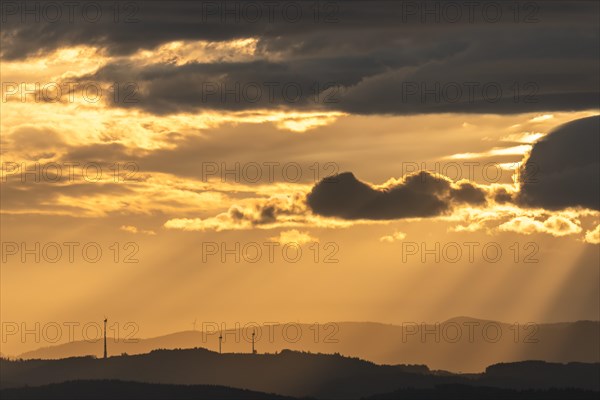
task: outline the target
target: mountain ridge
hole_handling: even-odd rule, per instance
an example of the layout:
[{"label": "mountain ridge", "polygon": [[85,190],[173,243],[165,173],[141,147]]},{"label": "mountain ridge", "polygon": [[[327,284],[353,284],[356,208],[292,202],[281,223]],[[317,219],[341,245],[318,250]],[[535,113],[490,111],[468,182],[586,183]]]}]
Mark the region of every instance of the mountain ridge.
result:
[{"label": "mountain ridge", "polygon": [[[286,349],[319,353],[339,353],[349,357],[357,357],[380,364],[424,364],[435,370],[457,371],[478,373],[491,364],[537,359],[552,362],[599,362],[600,346],[597,339],[600,334],[600,322],[588,321],[542,324],[528,330],[522,325],[516,334],[514,325],[487,320],[474,319],[467,317],[455,317],[436,325],[428,324],[421,333],[422,326],[412,323],[404,326],[369,322],[344,322],[334,323],[337,330],[320,331],[318,338],[315,337],[314,324],[298,324],[303,334],[299,341],[285,340],[282,330],[283,324],[265,328],[257,335],[256,346],[258,352],[268,352],[272,353]],[[251,351],[250,339],[244,336],[244,329],[230,329],[223,331],[205,332],[189,330],[140,340],[136,343],[128,343],[108,338],[109,354],[143,354],[158,348],[170,349],[203,347],[218,350],[218,335],[222,332],[223,338],[222,348],[224,352],[242,353]],[[94,342],[76,341],[53,346],[48,346],[21,354],[16,358],[31,359],[56,359],[82,355],[102,355],[102,340]],[[497,342],[485,337],[482,330],[486,323],[491,325],[486,336],[491,336],[495,329],[500,328],[503,336]],[[448,340],[458,325],[462,330],[460,340],[455,342]],[[469,324],[478,324],[474,332],[474,341],[469,341],[469,328]],[[421,335],[425,330],[429,331],[438,329],[439,342],[434,334]],[[272,329],[273,340],[269,340],[268,329]]]},{"label": "mountain ridge", "polygon": [[323,354],[285,350],[276,354],[221,354],[204,348],[175,350],[157,349],[147,354],[113,356],[106,359],[96,358],[90,356],[56,360],[27,360],[19,361],[1,360],[2,389],[45,385],[67,381],[92,380],[112,380],[179,385],[215,385],[295,397],[311,397],[335,399],[366,397],[395,391],[404,388],[431,389],[439,385],[455,384],[521,390],[525,389],[546,390],[553,388],[573,388],[598,391],[600,387],[597,377],[600,373],[600,363],[549,363],[542,361],[530,361],[491,365],[481,374],[437,374],[424,365],[382,365],[358,358],[351,358],[336,354]]}]

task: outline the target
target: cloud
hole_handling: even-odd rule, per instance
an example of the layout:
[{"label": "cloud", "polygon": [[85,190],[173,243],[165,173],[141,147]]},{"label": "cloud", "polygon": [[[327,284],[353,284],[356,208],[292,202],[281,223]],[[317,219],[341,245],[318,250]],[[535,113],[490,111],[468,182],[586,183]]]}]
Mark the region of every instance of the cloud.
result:
[{"label": "cloud", "polygon": [[500,225],[498,229],[502,231],[513,232],[524,234],[543,233],[549,234],[553,236],[560,237],[580,233],[582,229],[578,220],[572,220],[566,217],[553,215],[548,218],[544,221],[537,220],[526,216],[522,216],[511,219],[511,220]]},{"label": "cloud", "polygon": [[[565,62],[547,64],[546,58],[564,60],[564,55],[553,50],[528,60],[520,54],[539,44],[531,39],[519,44],[504,38],[504,33],[494,32],[489,35],[496,38],[494,56],[503,69],[490,65],[491,57],[481,44],[468,43],[468,38],[451,40],[439,37],[441,44],[432,49],[429,43],[417,42],[421,49],[411,48],[415,55],[407,56],[406,51],[394,44],[388,49],[366,50],[354,56],[318,56],[314,58],[299,54],[294,58],[279,60],[260,54],[248,61],[191,62],[181,65],[172,62],[140,63],[131,59],[110,61],[95,72],[76,78],[80,83],[103,82],[108,85],[118,82],[122,88],[133,82],[137,85],[134,101],[114,101],[111,106],[141,109],[158,115],[215,110],[235,111],[272,109],[338,112],[356,114],[392,114],[447,113],[451,112],[512,114],[530,111],[569,110],[584,110],[593,108],[598,93],[591,88],[598,87],[598,81],[592,78],[599,62],[590,59],[577,64],[568,63],[569,69],[565,69]],[[580,46],[591,52],[598,42],[572,34],[568,41],[581,41]],[[568,71],[570,76],[586,78],[563,80]],[[516,46],[518,54],[512,54]]]},{"label": "cloud", "polygon": [[30,156],[29,159],[37,160],[40,158],[49,158],[53,156],[64,143],[59,133],[52,129],[38,127],[25,124],[14,130],[9,137],[10,143],[9,149],[19,152],[25,152],[29,155],[34,154],[41,154],[46,156],[41,157]]},{"label": "cloud", "polygon": [[402,232],[396,231],[393,234],[384,236],[379,239],[382,242],[386,242],[391,243],[395,241],[399,241],[403,240],[406,236],[406,234]]},{"label": "cloud", "polygon": [[448,157],[450,159],[470,159],[492,157],[496,156],[515,155],[523,155],[531,149],[531,146],[527,145],[517,145],[519,146],[508,147],[510,148],[502,147],[494,148],[488,151],[477,153],[462,153],[454,154]]},{"label": "cloud", "polygon": [[24,214],[69,215],[76,217],[102,217],[112,214],[129,214],[148,215],[159,212],[169,215],[178,215],[210,210],[222,210],[224,202],[229,200],[226,193],[218,187],[212,187],[202,182],[181,179],[171,175],[158,173],[146,176],[133,176],[131,180],[123,179],[123,175],[115,175],[109,164],[94,163],[96,168],[90,168],[87,174],[82,174],[82,162],[78,168],[59,163],[51,164],[31,164],[23,163],[24,168],[18,169],[9,174],[2,174],[2,212],[8,214]]},{"label": "cloud", "polygon": [[491,189],[493,199],[496,203],[501,204],[509,203],[514,201],[515,191],[503,186],[496,185],[498,186],[492,186],[492,191]]},{"label": "cloud", "polygon": [[[4,9],[2,57],[6,59],[21,59],[41,51],[48,52],[61,47],[81,45],[97,46],[113,56],[131,55],[142,50],[150,50],[170,42],[188,41],[228,42],[240,39],[257,38],[259,51],[291,58],[301,55],[344,54],[357,54],[373,48],[379,50],[394,44],[408,45],[421,36],[423,42],[436,43],[433,39],[447,37],[449,31],[455,36],[471,34],[475,31],[493,31],[497,26],[514,29],[532,27],[529,33],[539,35],[575,24],[581,29],[595,25],[598,6],[592,2],[570,1],[568,7],[560,2],[541,1],[535,16],[537,21],[515,24],[513,4],[500,5],[503,18],[493,24],[482,18],[482,3],[476,7],[474,20],[469,20],[469,9],[460,7],[461,17],[458,21],[440,17],[441,13],[422,15],[425,7],[412,13],[400,5],[383,1],[335,2],[335,8],[320,6],[319,20],[315,20],[314,4],[297,1],[294,5],[302,17],[290,22],[281,6],[266,6],[262,1],[247,9],[234,3],[230,6],[182,1],[172,1],[165,3],[150,1],[135,2],[134,7],[122,7],[116,16],[113,4],[99,2],[100,16],[92,22],[84,18],[81,6],[75,9],[74,18],[67,7],[61,8],[63,16],[57,21],[33,15],[24,15],[24,6],[18,3]],[[533,55],[550,50],[546,41],[541,43]],[[470,40],[484,40],[486,35],[478,35]],[[398,34],[403,34],[406,39],[398,44]],[[579,48],[566,48],[570,52],[577,52]],[[427,25],[421,20],[426,17]]]},{"label": "cloud", "polygon": [[600,224],[598,225],[597,225],[595,229],[586,232],[585,238],[584,240],[589,243],[594,244],[600,244]]},{"label": "cloud", "polygon": [[155,231],[150,230],[146,230],[140,229],[134,226],[128,225],[124,225],[120,227],[120,231],[121,230],[135,234],[142,233],[140,234],[152,235],[156,235]]},{"label": "cloud", "polygon": [[560,126],[546,136],[541,140],[534,144],[529,157],[520,170],[519,178],[521,186],[517,201],[522,205],[540,207],[548,209],[561,209],[569,207],[579,207],[600,210],[600,116],[594,116],[573,121]]},{"label": "cloud", "polygon": [[288,195],[275,195],[268,198],[252,198],[233,205],[226,211],[213,217],[203,218],[173,218],[164,223],[166,229],[177,229],[189,231],[203,231],[212,230],[216,231],[257,229],[272,229],[284,227],[292,228],[305,226],[338,227],[344,225],[333,221],[329,221],[310,214],[307,210],[304,200],[304,193],[298,192]]},{"label": "cloud", "polygon": [[286,231],[282,231],[278,236],[270,237],[269,239],[276,242],[281,243],[279,244],[295,243],[299,245],[305,244],[307,243],[318,242],[318,239],[310,235],[309,232],[301,232],[295,229]]},{"label": "cloud", "polygon": [[441,215],[450,211],[453,205],[460,203],[475,205],[483,205],[486,201],[485,191],[472,183],[464,181],[455,184],[447,178],[433,175],[427,172],[421,172],[405,176],[402,181],[389,183],[387,187],[376,188],[355,178],[352,173],[347,172],[324,179],[315,185],[307,197],[307,203],[313,212],[320,215],[348,219],[388,220],[404,218],[423,217],[431,217]]},{"label": "cloud", "polygon": [[[57,182],[36,178],[40,175],[26,177],[27,181],[23,182],[21,176],[11,175],[4,178],[2,184],[2,214],[35,214],[58,215],[70,215],[79,217],[104,216],[111,212],[120,212],[128,209],[128,204],[124,199],[133,200],[136,195],[134,188],[116,183],[85,183],[68,181],[63,175]],[[38,179],[37,183],[34,179]]]}]

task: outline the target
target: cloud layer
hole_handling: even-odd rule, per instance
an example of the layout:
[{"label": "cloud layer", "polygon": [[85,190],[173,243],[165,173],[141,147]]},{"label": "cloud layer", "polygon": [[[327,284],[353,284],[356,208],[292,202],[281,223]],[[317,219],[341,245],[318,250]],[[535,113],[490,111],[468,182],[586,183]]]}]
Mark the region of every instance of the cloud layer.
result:
[{"label": "cloud layer", "polygon": [[[598,2],[573,2],[566,4],[552,1],[532,2],[516,11],[513,3],[477,1],[473,10],[458,2],[451,11],[441,2],[431,2],[429,13],[419,2],[359,1],[327,2],[317,15],[311,2],[293,2],[294,11],[280,7],[269,13],[262,2],[257,2],[262,18],[249,18],[241,2],[229,2],[229,10],[207,8],[206,2],[137,2],[137,9],[121,10],[119,22],[114,22],[112,4],[102,11],[103,18],[92,23],[77,14],[73,22],[65,17],[56,22],[26,18],[24,24],[18,9],[6,12],[2,35],[2,57],[4,61],[24,60],[59,49],[80,46],[96,48],[107,60],[100,69],[76,77],[82,82],[91,80],[123,85],[133,82],[139,86],[135,103],[116,101],[111,106],[142,109],[159,115],[200,110],[253,110],[261,108],[314,109],[361,114],[408,114],[453,112],[476,113],[520,113],[533,111],[582,110],[596,108],[600,82],[597,74],[600,42],[597,31]],[[404,3],[413,3],[414,9],[405,8]],[[205,56],[216,52],[222,57]]]}]

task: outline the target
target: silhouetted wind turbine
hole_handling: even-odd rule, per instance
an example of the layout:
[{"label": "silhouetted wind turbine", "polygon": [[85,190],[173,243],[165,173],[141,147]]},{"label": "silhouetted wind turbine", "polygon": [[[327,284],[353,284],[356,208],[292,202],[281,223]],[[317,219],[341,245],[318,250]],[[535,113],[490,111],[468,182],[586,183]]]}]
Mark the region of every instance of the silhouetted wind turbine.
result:
[{"label": "silhouetted wind turbine", "polygon": [[256,354],[255,345],[255,332],[253,329],[252,338],[252,354]]},{"label": "silhouetted wind turbine", "polygon": [[104,320],[104,359],[107,359],[107,340],[106,335],[107,319],[105,315]]},{"label": "silhouetted wind turbine", "polygon": [[193,325],[193,329],[195,332],[196,328],[197,319],[195,319],[192,324]]},{"label": "silhouetted wind turbine", "polygon": [[218,339],[219,339],[219,354],[223,353],[222,352],[222,333],[220,333],[220,335]]}]

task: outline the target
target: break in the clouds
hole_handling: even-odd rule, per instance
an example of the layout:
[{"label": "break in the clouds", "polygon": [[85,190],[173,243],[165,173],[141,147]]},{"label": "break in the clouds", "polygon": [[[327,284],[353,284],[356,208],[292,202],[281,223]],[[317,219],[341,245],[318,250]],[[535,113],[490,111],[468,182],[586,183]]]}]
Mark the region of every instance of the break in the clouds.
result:
[{"label": "break in the clouds", "polygon": [[600,210],[600,184],[598,172],[600,171],[600,117],[596,116],[572,121],[557,128],[534,145],[527,161],[523,166],[520,176],[521,188],[518,199],[523,205],[540,207],[548,209],[558,209],[570,207],[578,207]]},{"label": "break in the clouds", "polygon": [[[498,204],[515,202],[522,206],[552,210],[578,207],[593,210],[600,209],[600,184],[598,176],[600,155],[600,117],[595,116],[572,121],[560,126],[534,144],[530,154],[518,175],[520,180],[520,190],[513,194],[505,187],[484,187],[465,181],[455,183],[443,176],[435,176],[426,172],[406,176],[403,180],[378,188],[360,181],[351,173],[344,173],[327,178],[316,184],[307,196],[307,203],[313,212],[320,215],[348,219],[360,219],[381,220],[420,217],[431,217],[446,214],[455,204],[485,205],[488,197]],[[580,226],[552,218],[543,223],[532,219],[516,220],[504,225],[504,230],[545,231],[550,230],[558,235],[581,231]]]},{"label": "break in the clouds", "polygon": [[[566,5],[550,1],[532,3],[515,14],[516,3],[474,2],[473,10],[461,3],[452,13],[439,2],[431,2],[439,10],[423,14],[419,4],[416,11],[392,2],[338,1],[323,10],[316,21],[312,2],[292,2],[302,11],[298,19],[276,7],[271,16],[262,8],[263,18],[244,18],[241,2],[231,2],[242,10],[225,15],[222,10],[207,8],[206,2],[137,3],[137,9],[121,10],[123,19],[116,23],[112,20],[112,2],[103,12],[104,18],[94,24],[77,17],[73,23],[65,19],[57,22],[22,20],[18,10],[3,8],[2,57],[5,61],[29,59],[57,49],[81,46],[96,48],[107,59],[99,69],[70,77],[80,82],[93,81],[124,84],[133,82],[138,85],[135,102],[113,102],[111,106],[141,109],[159,115],[201,110],[314,109],[360,114],[408,114],[454,112],[473,113],[516,113],[559,110],[583,110],[596,108],[599,90],[598,61],[597,2],[570,2]],[[207,58],[205,49],[219,49],[222,44],[242,55]]]},{"label": "break in the clouds", "polygon": [[[307,204],[311,211],[318,215],[349,220],[388,220],[410,218],[427,218],[454,214],[462,219],[460,205],[470,210],[464,217],[469,222],[469,226],[458,226],[453,230],[466,231],[489,229],[527,234],[543,233],[558,237],[578,234],[583,231],[579,216],[596,215],[594,210],[598,210],[600,131],[599,116],[580,119],[561,125],[533,145],[531,152],[518,175],[521,184],[514,187],[507,185],[478,185],[468,181],[453,182],[446,177],[425,172],[408,175],[399,181],[393,179],[380,186],[374,186],[359,180],[351,173],[344,173],[324,179],[313,187],[307,197]],[[584,240],[590,243],[597,243],[597,229],[587,231]],[[555,209],[568,209],[562,214],[551,214]]]}]

